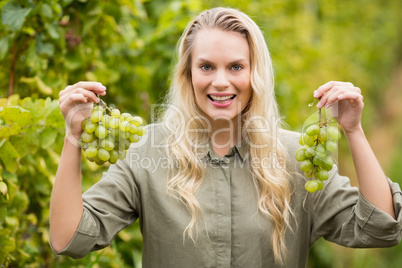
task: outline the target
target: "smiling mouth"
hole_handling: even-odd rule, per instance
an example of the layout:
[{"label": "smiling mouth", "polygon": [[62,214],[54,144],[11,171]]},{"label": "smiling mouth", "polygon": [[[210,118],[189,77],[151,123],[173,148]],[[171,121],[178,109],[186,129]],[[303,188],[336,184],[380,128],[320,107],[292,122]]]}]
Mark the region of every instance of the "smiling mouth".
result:
[{"label": "smiling mouth", "polygon": [[225,103],[230,101],[234,99],[236,96],[235,94],[224,96],[217,96],[209,94],[208,93],[208,98],[214,102],[221,103]]}]

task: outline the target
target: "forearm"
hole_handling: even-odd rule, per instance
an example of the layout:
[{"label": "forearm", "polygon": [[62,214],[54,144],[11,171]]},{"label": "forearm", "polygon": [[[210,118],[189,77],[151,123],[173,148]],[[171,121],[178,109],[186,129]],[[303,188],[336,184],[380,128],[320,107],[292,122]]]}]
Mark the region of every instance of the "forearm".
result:
[{"label": "forearm", "polygon": [[50,236],[52,245],[55,250],[59,251],[65,248],[73,236],[78,226],[82,216],[83,208],[81,182],[81,149],[73,144],[65,137],[65,141],[51,196],[50,213]]},{"label": "forearm", "polygon": [[360,191],[365,198],[376,207],[386,212],[395,218],[395,214],[393,206],[392,196],[389,185],[386,179],[386,177],[371,148],[365,136],[362,128],[360,126],[359,130],[349,133],[345,133],[348,142],[355,167],[357,177]]}]

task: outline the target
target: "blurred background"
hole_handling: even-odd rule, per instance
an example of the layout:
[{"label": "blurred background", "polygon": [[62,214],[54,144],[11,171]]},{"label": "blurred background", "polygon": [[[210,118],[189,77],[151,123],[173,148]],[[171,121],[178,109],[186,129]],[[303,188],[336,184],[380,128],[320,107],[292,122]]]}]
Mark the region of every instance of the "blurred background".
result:
[{"label": "blurred background", "polygon": [[[234,7],[247,13],[261,27],[274,63],[277,98],[281,112],[290,129],[300,131],[302,123],[315,110],[307,105],[313,101],[312,92],[321,85],[331,80],[349,81],[361,88],[365,103],[363,125],[369,140],[387,176],[402,184],[402,171],[400,167],[402,153],[402,0],[357,0],[353,1],[295,0],[290,1],[270,0],[185,0],[181,1],[143,0],[92,1],[80,0],[55,1],[51,0],[9,0],[0,2],[0,257],[0,266],[8,267],[141,267],[141,236],[138,223],[119,233],[110,247],[78,260],[52,254],[48,242],[49,200],[65,132],[64,123],[58,107],[58,93],[68,85],[83,80],[101,81],[108,89],[104,101],[124,111],[142,116],[148,122],[152,122],[151,106],[162,101],[168,89],[174,60],[176,43],[189,20],[201,11],[216,6]],[[400,267],[402,262],[401,245],[386,249],[350,249],[328,243],[322,239],[315,243],[310,253],[308,267]],[[346,141],[342,138],[338,155],[341,174],[349,176],[352,184],[356,186],[356,179]],[[87,189],[101,177],[107,166],[99,167],[83,159],[83,190]]]}]

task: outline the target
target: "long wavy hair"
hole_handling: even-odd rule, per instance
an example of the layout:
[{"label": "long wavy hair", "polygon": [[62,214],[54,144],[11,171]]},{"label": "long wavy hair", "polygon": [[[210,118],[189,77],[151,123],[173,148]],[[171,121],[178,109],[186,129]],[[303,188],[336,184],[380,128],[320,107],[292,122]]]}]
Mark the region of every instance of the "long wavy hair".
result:
[{"label": "long wavy hair", "polygon": [[[286,151],[278,139],[278,133],[281,123],[274,91],[274,76],[271,58],[261,31],[254,21],[245,14],[237,10],[229,8],[214,8],[203,12],[188,24],[178,43],[177,62],[174,72],[171,86],[165,101],[166,107],[161,118],[162,122],[169,134],[167,138],[169,143],[168,153],[175,162],[175,171],[170,172],[167,184],[168,192],[183,202],[189,211],[191,219],[183,234],[195,241],[197,237],[197,221],[202,213],[200,204],[195,195],[203,181],[205,168],[197,158],[197,152],[203,145],[208,144],[210,134],[205,131],[190,131],[196,129],[207,129],[208,125],[203,113],[196,103],[191,76],[191,55],[197,33],[202,30],[209,29],[218,29],[224,31],[240,33],[248,42],[250,54],[252,95],[248,104],[241,114],[242,139],[250,144],[249,156],[253,159],[253,164],[250,168],[253,180],[259,194],[258,208],[260,212],[272,221],[274,225],[274,230],[272,237],[274,256],[276,261],[283,264],[286,251],[285,234],[290,227],[292,212],[290,205],[291,186],[286,168],[288,156]],[[279,167],[265,166],[262,160],[268,156],[274,156]],[[256,131],[256,129],[266,129],[270,131]]]}]

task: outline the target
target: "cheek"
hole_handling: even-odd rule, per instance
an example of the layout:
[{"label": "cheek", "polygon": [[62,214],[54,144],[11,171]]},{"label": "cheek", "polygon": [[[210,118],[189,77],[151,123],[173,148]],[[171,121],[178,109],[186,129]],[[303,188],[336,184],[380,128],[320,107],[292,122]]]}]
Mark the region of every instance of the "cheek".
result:
[{"label": "cheek", "polygon": [[195,94],[203,92],[206,88],[208,84],[206,80],[207,79],[203,79],[201,76],[196,75],[193,75],[192,80],[193,88],[195,92]]}]

